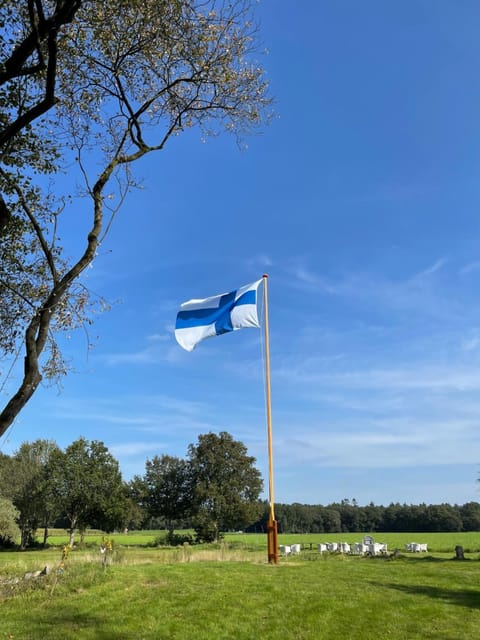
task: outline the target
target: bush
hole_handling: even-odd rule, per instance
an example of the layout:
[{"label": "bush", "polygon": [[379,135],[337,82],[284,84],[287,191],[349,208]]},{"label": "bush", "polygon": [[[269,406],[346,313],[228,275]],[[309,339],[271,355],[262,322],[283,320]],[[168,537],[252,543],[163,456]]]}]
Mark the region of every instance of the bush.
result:
[{"label": "bush", "polygon": [[171,546],[181,546],[185,544],[193,544],[194,542],[193,536],[189,534],[178,534],[172,533],[174,534],[167,534],[167,543]]},{"label": "bush", "polygon": [[215,522],[212,521],[208,515],[202,513],[197,515],[193,523],[196,536],[196,543],[208,543],[217,542],[223,538],[223,534],[218,532],[218,529]]},{"label": "bush", "polygon": [[15,547],[15,541],[11,538],[7,536],[0,535],[0,549],[11,549]]},{"label": "bush", "polygon": [[20,531],[15,521],[20,514],[11,501],[4,498],[0,498],[0,548],[10,548],[15,545],[15,541],[20,536]]},{"label": "bush", "polygon": [[181,546],[185,544],[193,544],[194,542],[193,536],[187,533],[183,534],[169,533],[164,533],[156,537],[151,545],[156,547],[161,546]]}]

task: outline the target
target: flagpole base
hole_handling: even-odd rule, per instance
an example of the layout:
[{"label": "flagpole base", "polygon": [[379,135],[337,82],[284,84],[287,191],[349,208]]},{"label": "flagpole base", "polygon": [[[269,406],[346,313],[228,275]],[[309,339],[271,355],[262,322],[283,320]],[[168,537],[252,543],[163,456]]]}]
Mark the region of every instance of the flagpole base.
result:
[{"label": "flagpole base", "polygon": [[267,538],[268,560],[269,564],[278,564],[278,529],[276,520],[269,519],[267,523]]}]

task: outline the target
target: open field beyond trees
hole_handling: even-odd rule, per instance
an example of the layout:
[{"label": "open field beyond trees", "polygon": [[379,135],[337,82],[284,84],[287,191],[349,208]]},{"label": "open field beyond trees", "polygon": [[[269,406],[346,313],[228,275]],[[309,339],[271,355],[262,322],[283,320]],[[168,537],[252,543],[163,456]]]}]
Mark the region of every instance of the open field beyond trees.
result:
[{"label": "open field beyond trees", "polygon": [[[369,558],[317,553],[316,543],[328,541],[359,541],[363,534],[281,535],[279,544],[302,543],[305,549],[299,556],[282,558],[277,566],[267,565],[264,535],[229,534],[221,544],[169,548],[152,546],[161,532],[137,532],[109,536],[114,546],[106,564],[100,550],[101,532],[87,534],[83,548],[74,548],[61,568],[62,546],[68,539],[59,532],[49,538],[50,547],[42,551],[2,552],[0,558],[2,623],[0,627],[0,639],[74,639],[126,640],[191,638],[196,639],[301,639],[428,638],[451,640],[477,637],[480,626],[480,533],[416,534],[373,534],[376,540],[387,543],[391,551],[413,541],[429,544],[429,553]],[[27,580],[22,579],[25,572],[40,569],[47,565],[52,569],[48,576]],[[464,561],[453,560],[455,545],[462,545],[466,551]]]}]

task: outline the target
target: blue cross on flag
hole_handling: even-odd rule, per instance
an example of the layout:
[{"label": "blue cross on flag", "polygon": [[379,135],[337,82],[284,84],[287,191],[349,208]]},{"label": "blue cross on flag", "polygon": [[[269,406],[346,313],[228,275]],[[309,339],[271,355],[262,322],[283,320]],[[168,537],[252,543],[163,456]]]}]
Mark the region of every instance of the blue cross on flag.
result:
[{"label": "blue cross on flag", "polygon": [[257,291],[262,279],[228,293],[218,295],[203,299],[192,299],[182,304],[177,315],[175,330],[175,336],[178,343],[187,351],[192,351],[198,343],[207,338],[243,328],[254,327],[260,328],[257,309]]}]

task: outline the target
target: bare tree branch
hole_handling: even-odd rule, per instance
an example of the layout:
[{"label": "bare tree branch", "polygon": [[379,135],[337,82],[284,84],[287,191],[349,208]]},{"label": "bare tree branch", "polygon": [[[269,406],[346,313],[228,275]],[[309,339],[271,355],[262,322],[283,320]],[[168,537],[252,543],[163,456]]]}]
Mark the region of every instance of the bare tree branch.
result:
[{"label": "bare tree branch", "polygon": [[30,16],[31,30],[27,35],[17,46],[9,57],[4,62],[0,70],[0,85],[20,76],[31,75],[36,73],[44,67],[42,57],[37,65],[31,66],[26,66],[27,62],[34,53],[40,51],[41,43],[49,38],[51,34],[57,35],[59,28],[64,25],[71,23],[82,4],[82,0],[59,0],[56,4],[55,13],[48,18],[44,17],[42,1],[38,0],[34,3],[29,0],[28,7]]},{"label": "bare tree branch", "polygon": [[[251,61],[253,31],[250,20],[251,0],[95,0],[57,0],[54,16],[44,17],[44,0],[28,0],[30,31],[0,70],[0,85],[13,81],[12,102],[0,115],[5,130],[0,131],[0,149],[4,149],[5,167],[0,170],[0,231],[13,242],[0,245],[7,263],[1,270],[5,302],[0,305],[0,350],[12,355],[21,338],[24,352],[24,371],[16,390],[0,414],[0,436],[4,433],[33,395],[44,376],[50,376],[50,360],[61,362],[54,333],[80,325],[89,296],[73,286],[93,260],[125,197],[135,183],[130,169],[134,162],[155,151],[163,150],[169,139],[189,127],[198,126],[205,136],[224,130],[240,135],[257,129],[270,102],[262,69]],[[45,193],[44,183],[34,184],[35,175],[52,173],[58,167],[57,156],[63,154],[72,180],[74,175],[84,181],[83,196],[90,205],[81,211],[91,217],[79,256],[64,259],[57,229],[59,205],[69,200],[71,192],[63,180],[54,181],[54,194]],[[48,130],[28,126],[55,103],[57,94],[60,98]],[[24,79],[24,73],[35,73],[43,67],[34,89]],[[75,18],[70,28],[59,37],[60,28]],[[107,205],[109,196],[120,198],[115,207]],[[2,273],[15,279],[12,284]]]},{"label": "bare tree branch", "polygon": [[[18,77],[37,77],[46,68],[44,95],[35,104],[0,131],[0,149],[10,142],[20,131],[51,109],[56,104],[55,85],[57,66],[58,30],[64,25],[72,22],[76,13],[82,4],[82,0],[62,0],[57,2],[54,14],[50,18],[45,18],[41,0],[28,0],[28,7],[31,29],[28,35],[19,43],[10,56],[0,67],[0,86]],[[33,65],[27,65],[28,60],[36,52],[39,61]],[[47,62],[45,62],[42,43],[46,43],[47,55]]]}]

